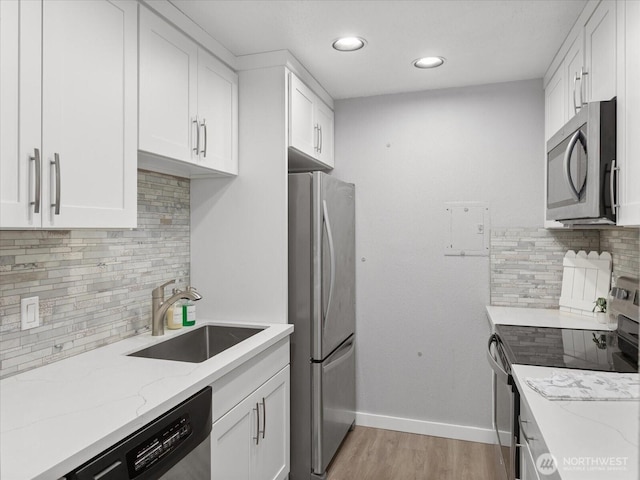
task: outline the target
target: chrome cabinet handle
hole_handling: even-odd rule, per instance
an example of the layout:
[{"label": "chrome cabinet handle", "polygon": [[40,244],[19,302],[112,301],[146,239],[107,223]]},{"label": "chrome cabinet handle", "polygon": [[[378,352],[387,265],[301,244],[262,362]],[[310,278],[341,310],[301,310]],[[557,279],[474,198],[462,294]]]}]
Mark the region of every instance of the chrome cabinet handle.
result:
[{"label": "chrome cabinet handle", "polygon": [[206,119],[203,119],[201,126],[204,128],[204,148],[199,152],[203,155],[205,159],[207,155],[207,143],[208,145],[207,138],[207,130]]},{"label": "chrome cabinet handle", "polygon": [[614,215],[617,215],[617,210],[620,205],[616,203],[617,183],[617,177],[618,177],[617,173],[621,168],[616,166],[616,161],[615,159],[611,161],[610,184],[610,188],[611,208]]},{"label": "chrome cabinet handle", "polygon": [[54,214],[59,216],[60,212],[61,179],[60,162],[60,158],[58,153],[54,153],[54,160],[50,162],[54,167],[56,173],[55,176],[55,199],[51,206],[55,208]]},{"label": "chrome cabinet handle", "polygon": [[580,75],[580,92],[579,90],[580,96],[580,107],[584,106],[588,103],[584,101],[584,98],[587,96],[582,94],[585,88],[584,76],[588,75],[588,72],[583,65],[581,68]]},{"label": "chrome cabinet handle", "polygon": [[584,139],[584,135],[581,130],[577,130],[571,138],[569,143],[565,152],[564,165],[564,174],[565,180],[570,189],[572,194],[576,201],[579,201],[583,190],[586,184],[586,179],[579,191],[577,189],[571,177],[571,165],[570,167],[571,154],[578,141],[582,144],[587,154],[587,148]]},{"label": "chrome cabinet handle", "polygon": [[[523,421],[520,421],[520,431],[526,442],[528,444],[536,440],[534,436],[529,437],[526,432],[524,428],[523,428]],[[524,422],[524,423],[528,423],[526,422]]]},{"label": "chrome cabinet handle", "polygon": [[195,124],[196,128],[196,138],[195,147],[191,149],[197,156],[199,151],[200,137],[200,128],[197,117],[192,121],[192,129],[194,124]]},{"label": "chrome cabinet handle", "polygon": [[319,153],[322,153],[323,143],[323,136],[322,127],[323,126],[319,125]]},{"label": "chrome cabinet handle", "polygon": [[263,411],[263,425],[262,436],[263,440],[265,438],[266,426],[266,404],[264,396],[262,399]]},{"label": "chrome cabinet handle", "polygon": [[319,141],[320,135],[319,130],[319,126],[320,125],[316,124],[314,126],[314,151],[319,152]]},{"label": "chrome cabinet handle", "polygon": [[576,100],[576,91],[577,83],[580,79],[581,80],[578,73],[576,72],[574,79],[573,93],[573,97],[574,113],[577,113],[580,107],[577,105]]},{"label": "chrome cabinet handle", "polygon": [[35,161],[35,197],[33,202],[29,203],[34,206],[34,213],[36,214],[40,213],[41,199],[41,165],[40,152],[38,148],[34,148],[34,156],[29,157],[31,161]]},{"label": "chrome cabinet handle", "polygon": [[322,315],[322,328],[324,331],[324,327],[326,320],[332,301],[335,280],[336,262],[335,254],[332,231],[328,211],[326,200],[323,200],[323,221],[326,229],[329,248],[330,260],[330,281],[328,298],[326,307]]},{"label": "chrome cabinet handle", "polygon": [[260,414],[259,405],[260,404],[256,403],[256,409],[255,407],[256,415],[256,421],[257,419],[256,428],[256,436],[252,438],[256,441],[256,445],[260,444],[259,443],[260,433]]}]

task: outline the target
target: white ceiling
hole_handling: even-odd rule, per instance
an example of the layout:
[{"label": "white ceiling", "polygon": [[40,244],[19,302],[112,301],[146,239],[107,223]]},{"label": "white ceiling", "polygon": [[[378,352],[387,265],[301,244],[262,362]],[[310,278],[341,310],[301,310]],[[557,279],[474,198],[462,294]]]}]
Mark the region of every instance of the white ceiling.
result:
[{"label": "white ceiling", "polygon": [[[298,59],[335,99],[510,81],[542,77],[558,49],[585,5],[586,0],[401,0],[390,1],[378,0],[258,0],[170,0],[173,4],[198,24],[236,56],[287,49]],[[361,51],[341,53],[331,49],[332,40],[345,35],[363,36],[369,44]],[[411,65],[414,59],[429,55],[443,56],[448,60],[443,67],[430,70],[418,70]]]}]

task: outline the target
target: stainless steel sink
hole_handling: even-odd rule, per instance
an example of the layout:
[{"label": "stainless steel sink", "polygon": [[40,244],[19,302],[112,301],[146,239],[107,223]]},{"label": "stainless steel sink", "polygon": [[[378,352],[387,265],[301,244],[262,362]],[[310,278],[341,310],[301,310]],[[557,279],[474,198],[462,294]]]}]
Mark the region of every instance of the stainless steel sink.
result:
[{"label": "stainless steel sink", "polygon": [[194,363],[200,363],[247,339],[263,330],[259,328],[252,328],[228,326],[206,325],[170,339],[130,354],[128,356],[180,361]]}]

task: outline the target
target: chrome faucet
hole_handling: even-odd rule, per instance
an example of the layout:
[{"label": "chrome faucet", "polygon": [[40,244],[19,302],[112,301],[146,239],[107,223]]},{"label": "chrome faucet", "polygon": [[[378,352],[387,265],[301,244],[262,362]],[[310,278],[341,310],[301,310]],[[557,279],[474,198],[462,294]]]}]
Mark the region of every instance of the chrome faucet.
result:
[{"label": "chrome faucet", "polygon": [[173,295],[166,300],[164,298],[164,290],[166,286],[175,283],[175,280],[170,280],[162,285],[153,289],[152,294],[152,336],[157,336],[164,335],[164,318],[170,306],[180,299],[189,299],[195,301],[199,301],[202,297],[194,288],[189,287],[184,291],[175,288]]}]

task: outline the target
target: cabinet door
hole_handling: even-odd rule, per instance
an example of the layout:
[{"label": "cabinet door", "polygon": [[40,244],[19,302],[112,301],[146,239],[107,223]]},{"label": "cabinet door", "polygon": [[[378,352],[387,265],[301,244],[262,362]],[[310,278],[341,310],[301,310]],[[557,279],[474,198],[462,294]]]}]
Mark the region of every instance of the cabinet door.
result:
[{"label": "cabinet door", "polygon": [[198,113],[200,128],[199,163],[203,166],[227,173],[238,174],[238,153],[237,149],[238,141],[238,78],[236,74],[208,53],[199,48],[198,55]]},{"label": "cabinet door", "polygon": [[140,125],[139,136],[139,149],[151,153],[188,162],[195,162],[197,158],[197,54],[198,50],[196,44],[170,25],[145,8],[140,7],[140,48],[139,89],[140,93],[139,112]]},{"label": "cabinet door", "polygon": [[640,77],[640,20],[640,2],[620,2],[617,6],[619,11],[618,18],[620,45],[618,72],[617,126],[618,130],[617,149],[619,172],[619,189],[618,202],[621,206],[618,212],[618,224],[628,226],[640,226],[640,134],[640,89],[637,82]]},{"label": "cabinet door", "polygon": [[519,480],[539,480],[539,476],[538,476],[535,463],[533,459],[528,445],[526,442],[522,442],[522,444],[519,449],[520,451],[520,475]]},{"label": "cabinet door", "polygon": [[584,35],[582,30],[568,51],[563,62],[564,76],[566,84],[566,101],[565,118],[563,123],[559,128],[577,113],[585,101],[584,88],[584,83],[586,76],[582,75],[585,69],[584,54]]},{"label": "cabinet door", "polygon": [[[43,171],[49,174],[49,194],[44,196],[43,227],[135,227],[137,202],[136,192],[137,176],[137,4],[126,1],[108,1],[80,2],[73,0],[43,2],[42,119]],[[58,203],[59,213],[51,205]]]},{"label": "cabinet door", "polygon": [[[41,215],[35,212],[36,191],[37,157],[41,150],[41,2],[34,1],[2,0],[0,4],[0,106],[0,189],[0,228],[12,228],[41,227]],[[42,203],[38,210],[42,211]]]},{"label": "cabinet door", "polygon": [[585,83],[586,101],[596,101],[609,100],[616,96],[616,5],[615,0],[603,0],[585,25],[585,40],[586,66],[588,73]]},{"label": "cabinet door", "polygon": [[326,105],[321,101],[317,99],[316,108],[316,121],[320,128],[319,132],[318,151],[318,159],[329,167],[333,168],[335,164],[334,159],[334,112]]},{"label": "cabinet door", "polygon": [[294,75],[290,74],[289,97],[289,146],[293,147],[302,152],[314,158],[317,158],[317,143],[318,139],[317,126],[314,118],[315,98],[315,94]]},{"label": "cabinet door", "polygon": [[257,418],[255,397],[249,396],[217,421],[213,425],[211,435],[212,461],[211,460],[212,479],[237,480],[251,480],[251,466],[253,455],[253,447],[258,428],[256,424]]},{"label": "cabinet door", "polygon": [[290,424],[289,420],[290,406],[290,378],[289,365],[258,389],[254,395],[261,409],[260,422],[261,420],[259,444],[255,445],[254,468],[254,473],[252,477],[255,480],[280,480],[286,477],[289,471],[289,452]]},{"label": "cabinet door", "polygon": [[567,108],[566,97],[566,92],[565,71],[562,64],[549,81],[545,90],[545,140],[547,140],[552,136],[563,126],[566,121],[566,112]]}]

